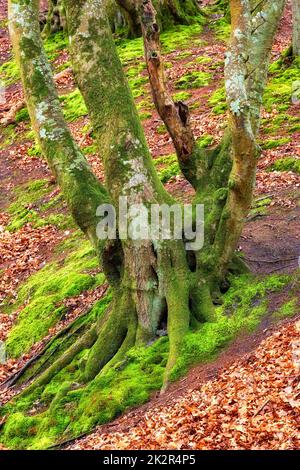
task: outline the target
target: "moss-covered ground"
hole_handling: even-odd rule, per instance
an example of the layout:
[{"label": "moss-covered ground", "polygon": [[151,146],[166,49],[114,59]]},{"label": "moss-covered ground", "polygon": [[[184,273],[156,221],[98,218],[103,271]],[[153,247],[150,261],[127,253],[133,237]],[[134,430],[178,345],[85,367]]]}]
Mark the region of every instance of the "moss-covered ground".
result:
[{"label": "moss-covered ground", "polygon": [[[81,380],[81,365],[89,351],[83,351],[64,369],[52,379],[48,385],[37,388],[31,393],[15,399],[3,407],[1,414],[9,416],[1,436],[2,443],[11,448],[42,449],[91,430],[95,425],[106,423],[132,406],[141,404],[148,400],[152,392],[161,388],[168,350],[168,337],[162,337],[149,346],[131,349],[120,363],[104,373],[99,375],[85,387]],[[276,311],[269,314],[274,321],[294,315],[297,310],[297,300],[296,293],[300,282],[295,276],[281,275],[274,275],[261,278],[247,275],[232,279],[231,287],[223,298],[223,304],[217,308],[217,322],[201,324],[192,328],[185,338],[181,356],[171,376],[174,381],[183,374],[194,364],[213,360],[222,349],[239,335],[254,331],[269,313],[269,295],[289,288],[289,296]],[[88,255],[88,248],[86,247],[70,257],[67,266],[58,271],[52,266],[32,277],[29,283],[32,287],[32,303],[37,305],[40,299],[44,304],[53,300],[53,296],[57,296],[56,301],[69,295],[73,295],[103,279],[97,281],[90,276],[79,273],[80,269],[94,266]],[[19,344],[28,345],[28,340],[22,333],[30,328],[24,314],[10,336],[8,346],[15,352],[19,351]],[[107,304],[107,297],[95,304],[86,318],[86,323],[100,316]],[[38,326],[41,316],[33,317],[35,309],[27,311],[28,318]],[[53,309],[53,316],[62,314]],[[67,279],[61,276],[68,272]],[[37,335],[42,336],[39,328]],[[58,293],[54,293],[58,284]],[[25,289],[19,294],[24,295]]]}]

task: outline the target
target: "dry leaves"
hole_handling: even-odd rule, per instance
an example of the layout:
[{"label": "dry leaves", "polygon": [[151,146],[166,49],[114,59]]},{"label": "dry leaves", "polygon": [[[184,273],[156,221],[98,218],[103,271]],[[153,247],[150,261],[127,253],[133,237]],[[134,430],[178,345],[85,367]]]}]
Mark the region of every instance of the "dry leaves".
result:
[{"label": "dry leaves", "polygon": [[[187,390],[185,395],[170,405],[152,408],[145,415],[141,415],[137,425],[128,426],[128,430],[119,432],[101,433],[101,429],[69,446],[70,449],[100,449],[104,450],[117,449],[123,450],[128,449],[209,449],[213,450],[230,449],[299,449],[300,439],[300,378],[299,374],[300,358],[300,321],[286,325],[262,342],[255,352],[243,361],[239,361],[223,371],[217,379],[206,383],[198,390]],[[121,420],[126,424],[126,416]]]}]

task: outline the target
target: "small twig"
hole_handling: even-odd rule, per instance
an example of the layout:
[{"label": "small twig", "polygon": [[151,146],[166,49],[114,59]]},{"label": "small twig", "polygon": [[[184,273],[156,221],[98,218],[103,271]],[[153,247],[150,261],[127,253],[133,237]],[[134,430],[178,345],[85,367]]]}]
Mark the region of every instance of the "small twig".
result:
[{"label": "small twig", "polygon": [[253,418],[257,416],[266,406],[269,402],[270,400],[269,398],[257,409],[258,410],[254,413]]}]

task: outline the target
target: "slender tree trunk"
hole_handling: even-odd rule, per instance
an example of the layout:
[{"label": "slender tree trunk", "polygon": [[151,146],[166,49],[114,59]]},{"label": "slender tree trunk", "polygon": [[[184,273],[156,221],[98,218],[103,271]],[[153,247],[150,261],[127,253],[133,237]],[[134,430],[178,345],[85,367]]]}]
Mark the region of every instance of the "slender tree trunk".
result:
[{"label": "slender tree trunk", "polygon": [[300,55],[300,0],[292,0],[293,18],[293,38],[292,43],[293,51],[293,55],[299,57]]},{"label": "slender tree trunk", "polygon": [[[10,28],[31,119],[42,149],[64,192],[75,219],[94,244],[98,252],[113,293],[113,300],[109,308],[97,323],[32,384],[31,388],[46,383],[60,370],[68,364],[81,349],[89,347],[90,351],[81,379],[87,382],[119,361],[130,347],[156,338],[162,319],[167,318],[167,331],[169,339],[169,355],[165,376],[165,387],[180,354],[182,341],[191,323],[214,321],[214,303],[225,283],[227,274],[230,269],[240,272],[244,267],[234,253],[251,203],[258,150],[255,142],[259,124],[260,104],[266,78],[269,54],[285,1],[264,2],[263,11],[253,12],[248,0],[231,0],[232,36],[226,60],[226,89],[229,112],[229,124],[222,143],[212,151],[199,151],[189,125],[188,110],[182,104],[174,103],[167,90],[159,47],[159,27],[151,0],[144,0],[139,4],[148,70],[155,104],[171,135],[183,173],[192,183],[196,191],[195,203],[204,203],[206,212],[204,244],[203,249],[188,250],[186,240],[124,237],[119,232],[116,240],[100,243],[96,234],[97,219],[96,208],[104,201],[112,202],[118,215],[121,197],[126,198],[129,209],[138,204],[148,211],[153,204],[172,206],[174,201],[164,189],[156,174],[135,105],[116,50],[103,1],[99,0],[64,1],[66,14],[72,66],[76,81],[86,103],[104,165],[107,193],[98,182],[71,137],[60,108],[51,72],[40,38],[38,19],[38,0],[10,0]],[[128,225],[135,217],[129,210]]]}]

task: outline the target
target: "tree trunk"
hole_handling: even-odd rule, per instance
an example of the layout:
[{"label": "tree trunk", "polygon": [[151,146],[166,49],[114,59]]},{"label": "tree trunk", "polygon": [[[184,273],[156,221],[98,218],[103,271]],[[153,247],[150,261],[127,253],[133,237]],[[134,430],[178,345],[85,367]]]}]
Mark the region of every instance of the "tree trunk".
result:
[{"label": "tree trunk", "polygon": [[298,0],[292,0],[293,16],[293,38],[292,43],[293,51],[293,55],[299,57],[300,55],[300,1]]},{"label": "tree trunk", "polygon": [[46,38],[52,34],[65,29],[66,23],[65,14],[63,4],[63,0],[48,0],[48,12],[45,25],[43,30],[43,34]]},{"label": "tree trunk", "polygon": [[[189,24],[197,14],[198,16],[200,11],[199,5],[197,0],[154,0],[154,4],[158,15],[158,22],[161,28],[164,29],[174,24]],[[116,0],[125,16],[128,23],[129,31],[129,37],[136,37],[141,35],[141,28],[140,17],[138,9],[139,1],[131,0]]]},{"label": "tree trunk", "polygon": [[[38,15],[38,1],[10,0],[10,29],[23,83],[28,110],[41,147],[61,186],[76,221],[93,243],[97,250],[113,293],[113,301],[103,317],[32,383],[27,391],[39,385],[44,385],[60,370],[70,363],[79,351],[88,347],[90,351],[82,375],[82,381],[87,382],[116,364],[133,345],[146,343],[158,337],[161,322],[167,318],[167,332],[169,339],[169,354],[164,381],[167,385],[181,350],[182,341],[191,324],[214,320],[214,304],[227,281],[227,274],[231,269],[238,273],[245,268],[236,256],[235,251],[247,213],[251,204],[258,150],[256,140],[259,124],[260,105],[268,68],[268,57],[285,1],[279,0],[275,9],[272,2],[265,2],[263,14],[258,16],[268,20],[255,25],[253,33],[250,3],[245,0],[231,0],[232,36],[226,60],[226,88],[229,111],[229,124],[221,144],[213,150],[206,151],[198,149],[190,128],[187,109],[182,104],[174,103],[167,91],[159,47],[159,27],[156,21],[156,13],[150,0],[143,0],[140,11],[148,70],[155,104],[171,135],[183,173],[193,184],[197,194],[192,205],[205,204],[206,217],[203,249],[192,249],[188,240],[172,237],[177,228],[174,222],[171,228],[171,237],[122,237],[120,229],[116,239],[103,241],[97,239],[97,206],[104,202],[110,202],[118,213],[124,197],[129,208],[134,208],[137,203],[147,211],[155,204],[171,207],[175,202],[165,190],[157,177],[133,99],[117,54],[103,2],[97,0],[65,1],[65,7],[73,72],[86,104],[104,165],[107,193],[94,176],[87,163],[72,139],[60,109],[50,67],[46,59],[39,32]],[[134,220],[134,214],[129,211],[128,224]],[[253,52],[246,56],[248,49]]]}]

